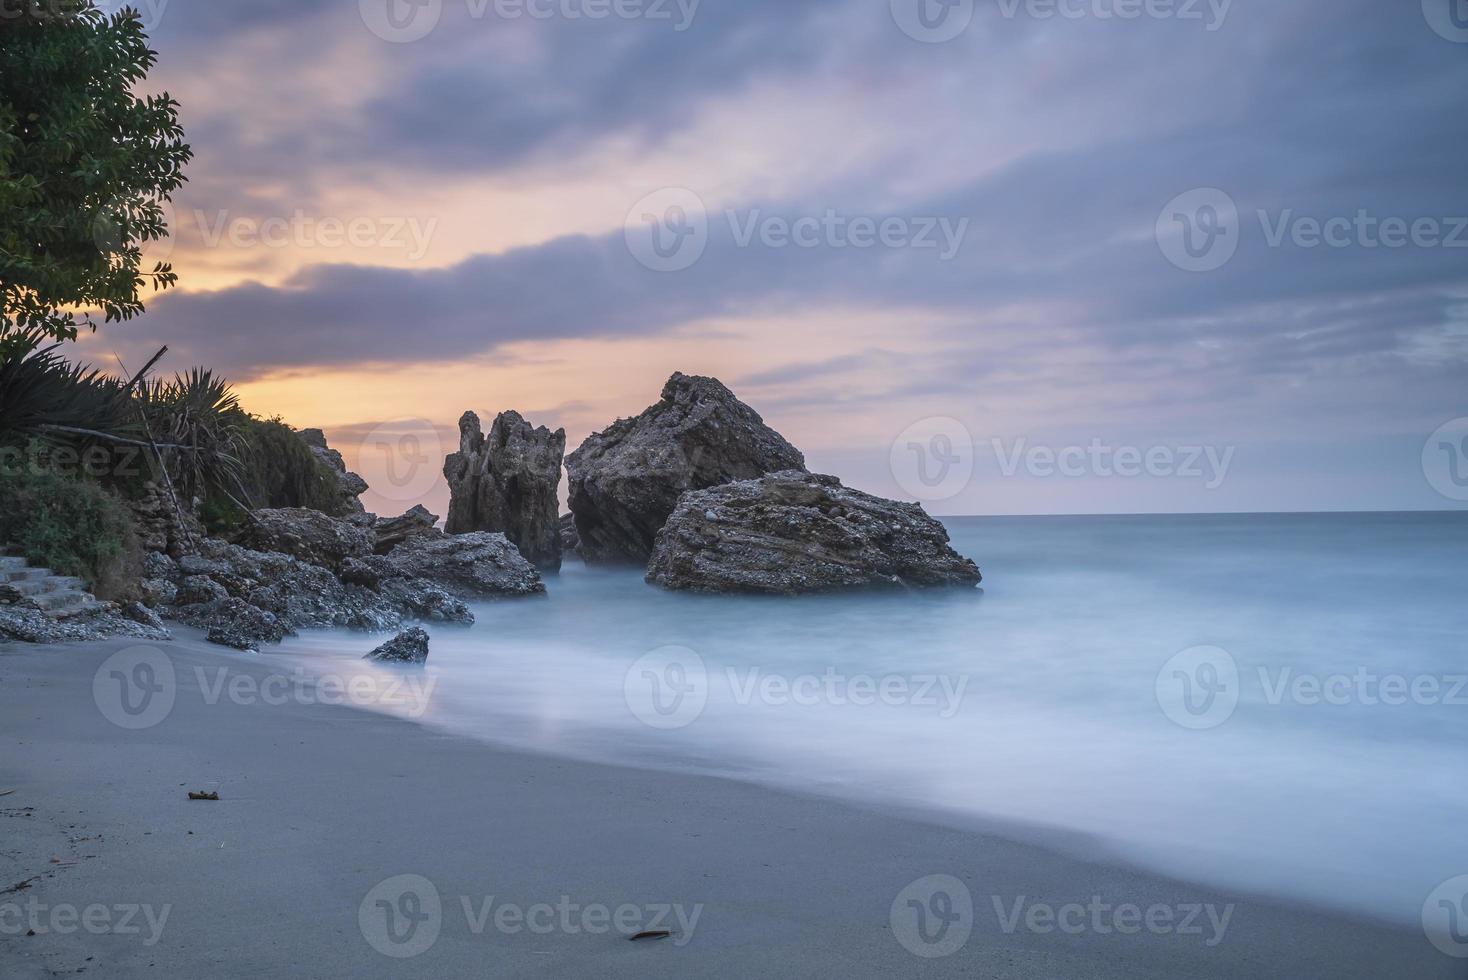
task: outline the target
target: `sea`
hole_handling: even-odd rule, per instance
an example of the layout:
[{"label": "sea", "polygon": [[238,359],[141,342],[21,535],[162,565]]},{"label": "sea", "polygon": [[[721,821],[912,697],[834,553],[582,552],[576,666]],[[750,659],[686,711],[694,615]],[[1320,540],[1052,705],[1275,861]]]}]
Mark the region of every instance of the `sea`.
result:
[{"label": "sea", "polygon": [[981,588],[786,598],[677,595],[646,585],[639,570],[589,568],[575,561],[547,579],[547,598],[477,605],[474,627],[433,626],[429,663],[418,670],[372,666],[361,659],[381,638],[324,630],[292,639],[272,653],[320,675],[373,677],[382,693],[408,670],[410,693],[368,698],[362,706],[491,743],[611,764],[717,775],[1039,839],[1097,860],[1122,862],[1191,881],[1414,925],[1436,886],[1468,867],[1468,512],[1173,516],[970,517],[944,519],[956,550],[977,560],[986,578]]}]

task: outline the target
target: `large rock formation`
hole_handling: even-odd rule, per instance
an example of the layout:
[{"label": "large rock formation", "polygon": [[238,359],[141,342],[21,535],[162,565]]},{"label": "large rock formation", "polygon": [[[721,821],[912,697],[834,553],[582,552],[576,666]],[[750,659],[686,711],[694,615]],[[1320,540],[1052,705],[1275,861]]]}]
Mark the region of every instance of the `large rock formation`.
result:
[{"label": "large rock formation", "polygon": [[540,595],[546,591],[539,574],[504,534],[483,532],[450,536],[435,530],[408,538],[386,555],[369,559],[369,563],[381,569],[386,576],[426,579],[458,598],[471,600]]},{"label": "large rock formation", "polygon": [[339,452],[330,448],[321,429],[306,429],[298,432],[297,436],[307,445],[318,460],[336,476],[340,503],[339,514],[362,513],[365,509],[358,497],[370,487],[361,476],[347,470],[344,459]]},{"label": "large rock formation", "polygon": [[515,411],[499,414],[485,438],[478,416],[468,411],[460,418],[461,450],[448,456],[443,470],[452,495],[446,526],[447,533],[502,532],[530,562],[542,569],[559,570],[562,550],[558,511],[558,494],[565,448],[565,431],[532,426]]},{"label": "large rock formation", "polygon": [[583,556],[589,563],[647,562],[657,536],[683,493],[757,477],[776,471],[805,469],[805,457],[717,379],[678,374],[669,379],[660,401],[635,418],[620,420],[604,431],[589,437],[567,460],[570,483],[570,502]]},{"label": "large rock formation", "polygon": [[338,569],[347,558],[362,558],[374,553],[376,540],[372,530],[359,517],[344,521],[305,507],[253,511],[237,542],[254,551],[283,553],[315,565]]},{"label": "large rock formation", "polygon": [[409,537],[429,532],[435,529],[438,518],[421,505],[417,505],[397,518],[378,518],[373,526],[376,539],[376,552],[384,555]]},{"label": "large rock formation", "polygon": [[648,581],[669,589],[716,593],[800,594],[859,588],[902,589],[919,586],[974,586],[983,579],[975,563],[952,550],[946,530],[918,505],[895,502],[845,488],[836,478],[791,471],[684,495],[658,537],[649,568]]}]

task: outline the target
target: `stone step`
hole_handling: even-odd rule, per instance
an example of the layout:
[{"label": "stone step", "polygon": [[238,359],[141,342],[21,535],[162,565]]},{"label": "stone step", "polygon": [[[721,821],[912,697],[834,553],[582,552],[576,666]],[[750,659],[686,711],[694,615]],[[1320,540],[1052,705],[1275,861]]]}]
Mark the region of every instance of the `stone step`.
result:
[{"label": "stone step", "polygon": [[19,570],[24,570],[28,565],[28,561],[23,557],[9,556],[0,556],[0,572]]},{"label": "stone step", "polygon": [[83,594],[73,601],[65,605],[45,611],[46,615],[53,619],[65,619],[90,613],[98,609],[101,605],[93,596]]},{"label": "stone step", "polygon": [[47,591],[70,591],[85,592],[86,582],[80,578],[69,576],[50,575],[43,580]]},{"label": "stone step", "polygon": [[11,582],[26,581],[43,581],[50,576],[50,570],[42,569],[22,568],[22,569],[0,572],[0,580]]},{"label": "stone step", "polygon": [[76,609],[96,602],[95,598],[86,593],[73,590],[64,590],[37,594],[30,597],[30,602],[45,612],[52,615]]},{"label": "stone step", "polygon": [[31,596],[43,593],[48,591],[46,584],[43,580],[26,579],[6,582],[4,583],[16,592],[25,596]]}]

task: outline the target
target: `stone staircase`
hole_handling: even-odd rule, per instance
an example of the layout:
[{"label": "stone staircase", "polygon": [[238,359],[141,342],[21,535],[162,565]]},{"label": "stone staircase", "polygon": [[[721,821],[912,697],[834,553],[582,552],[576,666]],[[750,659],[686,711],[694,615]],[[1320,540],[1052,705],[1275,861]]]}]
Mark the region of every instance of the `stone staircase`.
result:
[{"label": "stone staircase", "polygon": [[53,619],[63,619],[95,611],[100,605],[98,600],[84,589],[85,583],[79,578],[55,575],[47,568],[32,568],[26,560],[7,549],[0,553],[0,602],[15,601],[38,609]]}]

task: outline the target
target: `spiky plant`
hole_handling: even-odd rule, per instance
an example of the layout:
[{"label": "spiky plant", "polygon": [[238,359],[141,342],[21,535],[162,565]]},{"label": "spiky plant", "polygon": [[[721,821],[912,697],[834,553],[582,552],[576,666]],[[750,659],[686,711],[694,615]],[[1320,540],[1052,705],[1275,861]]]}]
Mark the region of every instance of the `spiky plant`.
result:
[{"label": "spiky plant", "polygon": [[70,363],[58,352],[59,344],[45,344],[45,337],[38,329],[0,333],[0,444],[23,445],[35,442],[72,445],[97,443],[97,435],[120,435],[132,428],[128,422],[129,398],[122,382],[84,365]]},{"label": "spiky plant", "polygon": [[247,418],[228,383],[205,368],[195,368],[168,381],[160,379],[140,382],[136,396],[140,417],[146,421],[146,437],[159,448],[159,455],[180,497],[186,501],[218,491],[232,497],[243,496],[241,480]]}]

